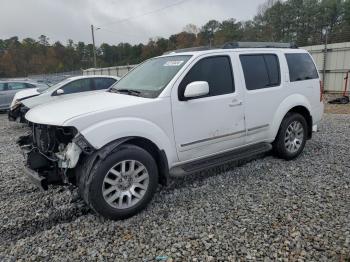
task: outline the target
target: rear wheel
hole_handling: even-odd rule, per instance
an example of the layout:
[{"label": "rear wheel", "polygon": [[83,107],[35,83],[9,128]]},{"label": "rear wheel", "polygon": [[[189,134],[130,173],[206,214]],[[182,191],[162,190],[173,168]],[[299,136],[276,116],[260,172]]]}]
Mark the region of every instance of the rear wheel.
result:
[{"label": "rear wheel", "polygon": [[307,124],[305,118],[301,115],[297,113],[288,113],[283,120],[275,140],[273,144],[274,150],[277,156],[284,159],[289,160],[293,159],[299,156],[303,150],[306,142],[307,134]]},{"label": "rear wheel", "polygon": [[148,152],[141,148],[133,145],[123,145],[117,151],[112,153],[108,156],[94,168],[87,182],[84,186],[85,196],[87,201],[91,208],[104,217],[115,220],[124,219],[134,215],[144,209],[151,200],[157,188],[158,182],[158,170],[155,162],[153,158]]}]

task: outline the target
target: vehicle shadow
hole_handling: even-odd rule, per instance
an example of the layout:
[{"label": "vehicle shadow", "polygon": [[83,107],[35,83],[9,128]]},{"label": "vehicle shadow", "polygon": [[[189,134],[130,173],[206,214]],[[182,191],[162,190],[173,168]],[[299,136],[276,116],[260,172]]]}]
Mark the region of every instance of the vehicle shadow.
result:
[{"label": "vehicle shadow", "polygon": [[272,150],[270,152],[259,154],[243,160],[233,161],[195,173],[186,175],[187,176],[176,178],[171,178],[168,185],[160,190],[166,190],[167,192],[171,192],[176,189],[187,187],[191,187],[194,184],[200,182],[202,183],[209,178],[219,176],[249,163],[273,155]]}]

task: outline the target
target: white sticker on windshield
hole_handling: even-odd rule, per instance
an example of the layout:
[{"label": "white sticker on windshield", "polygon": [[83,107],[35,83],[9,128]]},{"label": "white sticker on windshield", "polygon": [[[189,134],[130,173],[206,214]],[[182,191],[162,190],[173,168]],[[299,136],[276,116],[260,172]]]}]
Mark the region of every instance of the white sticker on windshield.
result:
[{"label": "white sticker on windshield", "polygon": [[179,66],[185,61],[168,61],[163,65],[166,66]]}]

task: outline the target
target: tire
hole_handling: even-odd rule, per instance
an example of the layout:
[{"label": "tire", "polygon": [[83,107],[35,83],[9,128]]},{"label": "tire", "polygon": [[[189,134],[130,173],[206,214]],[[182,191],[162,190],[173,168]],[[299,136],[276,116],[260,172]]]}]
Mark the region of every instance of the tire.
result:
[{"label": "tire", "polygon": [[120,147],[115,151],[111,153],[102,161],[97,162],[92,168],[90,175],[85,176],[83,185],[80,189],[85,201],[94,211],[106,218],[114,220],[119,220],[128,218],[142,211],[152,199],[156,191],[158,184],[158,169],[155,161],[151,155],[142,148],[132,145],[127,144]]},{"label": "tire", "polygon": [[279,129],[278,133],[274,142],[273,143],[274,154],[278,157],[286,160],[290,160],[294,159],[300,155],[304,148],[306,143],[308,127],[305,118],[301,115],[297,113],[288,113],[283,119]]}]

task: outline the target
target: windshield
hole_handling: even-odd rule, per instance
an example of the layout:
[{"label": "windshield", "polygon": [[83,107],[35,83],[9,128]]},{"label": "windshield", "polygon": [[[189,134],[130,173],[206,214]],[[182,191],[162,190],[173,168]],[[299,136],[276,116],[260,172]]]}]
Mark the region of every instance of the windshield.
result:
[{"label": "windshield", "polygon": [[50,93],[54,91],[59,87],[69,82],[70,81],[72,80],[69,78],[68,78],[64,80],[60,82],[59,82],[56,84],[44,89],[45,90],[40,90],[43,88],[39,88],[38,91],[40,93]]},{"label": "windshield", "polygon": [[38,89],[36,90],[40,93],[42,93],[49,88],[49,86],[44,84],[37,85]]},{"label": "windshield", "polygon": [[176,74],[186,63],[191,57],[189,54],[185,56],[173,56],[161,57],[155,58],[148,60],[137,67],[125,76],[112,87],[112,90],[122,92],[129,91],[128,94],[132,94],[141,96],[146,97],[157,97]]}]

